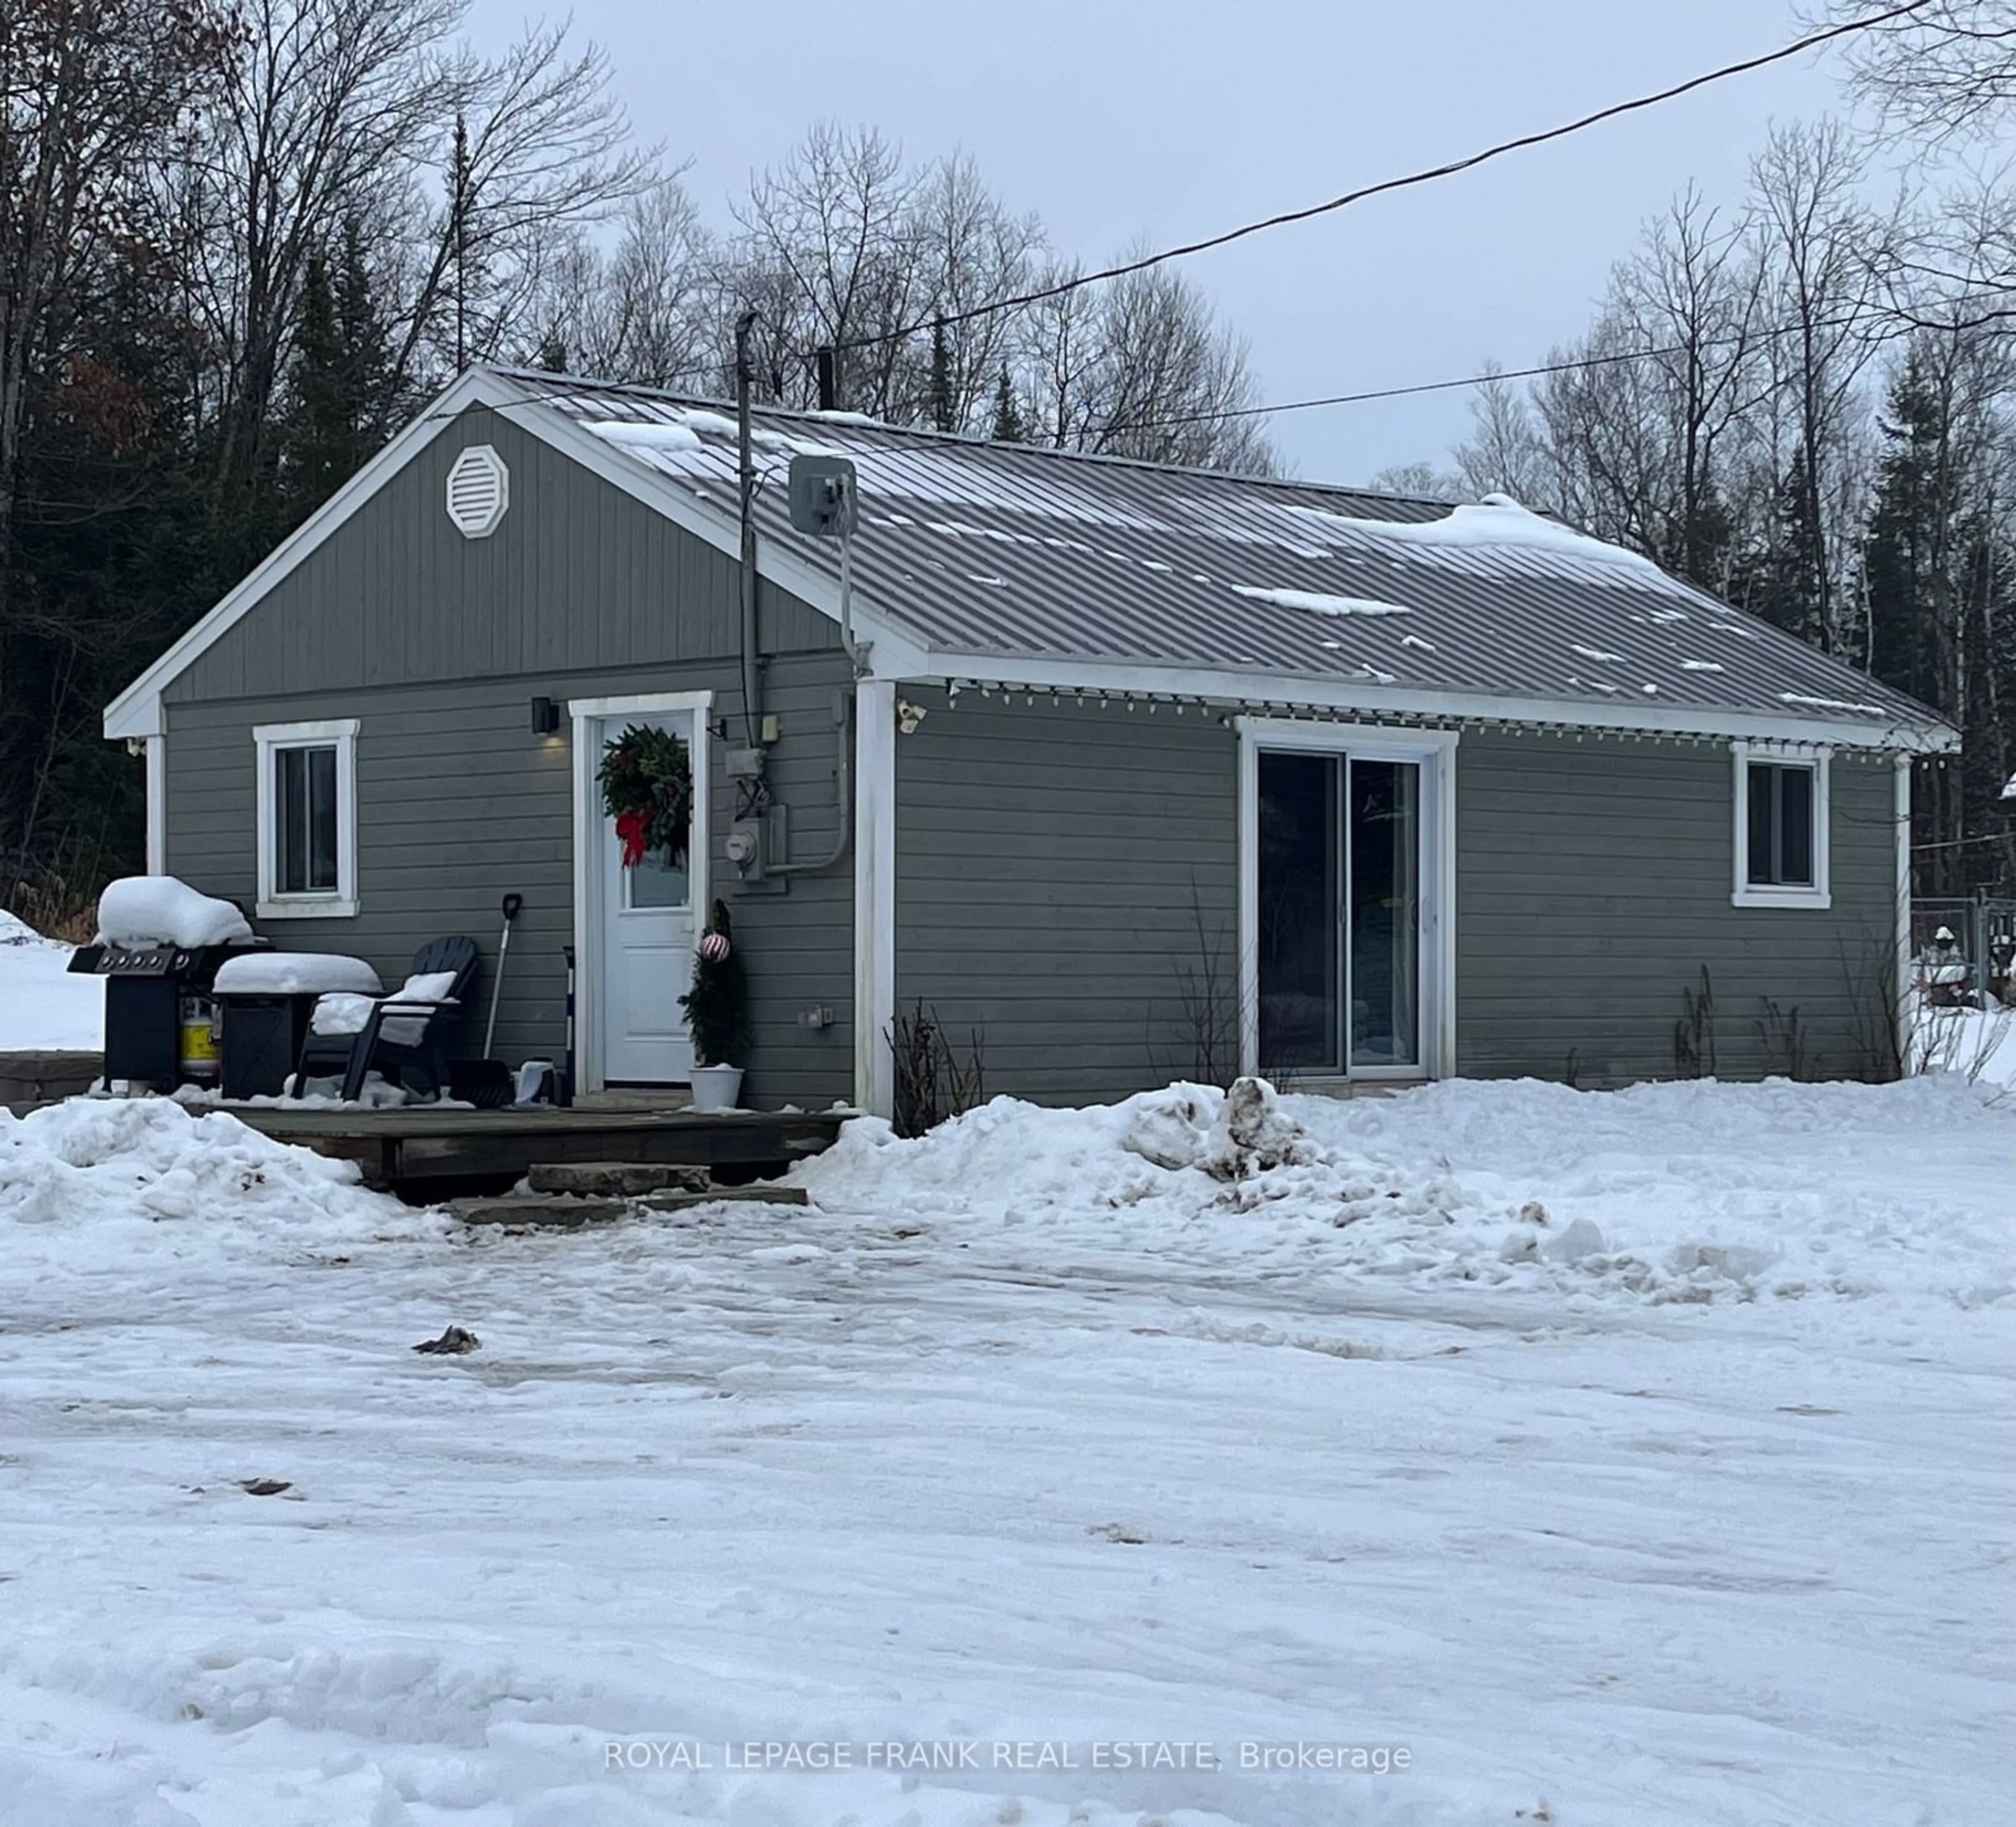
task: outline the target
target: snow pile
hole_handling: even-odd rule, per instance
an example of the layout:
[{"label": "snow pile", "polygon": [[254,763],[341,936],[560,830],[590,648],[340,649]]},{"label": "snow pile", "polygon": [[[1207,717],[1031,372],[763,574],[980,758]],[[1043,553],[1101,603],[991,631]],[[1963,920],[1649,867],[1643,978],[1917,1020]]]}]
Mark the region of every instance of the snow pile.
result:
[{"label": "snow pile", "polygon": [[[1694,1083],[1590,1094],[1533,1081],[1452,1083],[1390,1098],[1283,1097],[1250,1079],[1229,1093],[1186,1084],[1087,1110],[1052,1110],[1002,1098],[908,1143],[874,1119],[850,1123],[835,1148],[797,1170],[819,1204],[834,1212],[901,1209],[949,1231],[989,1227],[1044,1231],[1058,1252],[1144,1252],[1261,1270],[1507,1285],[1566,1299],[1668,1304],[1894,1292],[1983,1306],[2009,1300],[2014,1288],[2006,1190],[1985,1187],[1975,1205],[1932,1195],[1907,1205],[1819,1165],[1925,1146],[1942,1131],[2010,1128],[2009,1119],[1964,1083],[1922,1080],[1898,1086]],[[1728,1144],[1741,1131],[1753,1149],[1733,1162]]]},{"label": "snow pile", "polygon": [[366,960],[340,955],[275,952],[243,955],[227,960],[217,971],[213,986],[218,995],[277,996],[326,993],[350,993],[370,996],[382,994],[383,986],[377,973]]},{"label": "snow pile", "polygon": [[160,945],[193,949],[251,939],[253,930],[237,908],[229,902],[202,895],[178,879],[167,876],[140,876],[118,879],[109,884],[101,895],[99,909],[99,941],[130,948]]},{"label": "snow pile", "polygon": [[16,1268],[31,1262],[43,1270],[129,1275],[137,1259],[358,1241],[391,1229],[410,1231],[413,1216],[393,1200],[362,1188],[356,1166],[275,1143],[225,1113],[195,1115],[173,1100],[74,1098],[18,1118],[0,1111],[0,1247]]},{"label": "snow pile", "polygon": [[70,974],[67,969],[74,948],[60,942],[44,939],[15,916],[0,909],[0,1050],[74,1050],[97,1052],[103,1046],[103,980],[95,976]]},{"label": "snow pile", "polygon": [[1479,1213],[1515,1213],[1501,1241],[1510,1262],[1572,1267],[1586,1287],[1662,1302],[1823,1295],[1925,1297],[1970,1306],[2009,1303],[2016,1285],[2011,1220],[2016,1213],[2006,1176],[1957,1185],[1924,1169],[1942,1147],[2007,1152],[2016,1126],[1992,1091],[1952,1076],[1891,1083],[1646,1083],[1616,1092],[1583,1092],[1532,1080],[1444,1083],[1399,1097],[1336,1106],[1324,1133],[1366,1150],[1433,1149],[1460,1172]]}]

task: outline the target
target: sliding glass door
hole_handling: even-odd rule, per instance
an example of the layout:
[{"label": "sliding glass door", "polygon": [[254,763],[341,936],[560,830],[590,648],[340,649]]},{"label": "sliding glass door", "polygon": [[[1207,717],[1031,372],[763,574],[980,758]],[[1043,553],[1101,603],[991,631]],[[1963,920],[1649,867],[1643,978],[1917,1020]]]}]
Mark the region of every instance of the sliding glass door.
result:
[{"label": "sliding glass door", "polygon": [[1423,1061],[1422,910],[1423,769],[1417,761],[1262,750],[1258,756],[1257,930],[1258,1047],[1260,1068],[1315,1076],[1417,1072]]}]

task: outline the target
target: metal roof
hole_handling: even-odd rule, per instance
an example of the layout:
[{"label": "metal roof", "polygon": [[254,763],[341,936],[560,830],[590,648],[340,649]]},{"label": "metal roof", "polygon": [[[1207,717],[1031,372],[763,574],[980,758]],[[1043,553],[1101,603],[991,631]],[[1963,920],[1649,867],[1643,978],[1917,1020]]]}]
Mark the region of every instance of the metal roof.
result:
[{"label": "metal roof", "polygon": [[[848,456],[859,471],[860,527],[852,547],[856,600],[941,658],[1197,668],[1252,676],[1255,696],[1280,700],[1299,679],[1549,701],[1586,707],[1593,726],[1629,707],[1732,712],[1866,729],[1874,746],[1891,732],[1942,730],[1937,714],[1850,666],[1626,553],[1495,497],[1467,507],[1298,481],[1246,477],[887,427],[844,414],[811,414],[756,411],[758,534],[825,575],[837,574],[837,552],[790,527],[783,470],[798,451]],[[530,410],[561,413],[624,456],[732,518],[736,500],[735,426],[721,408],[645,390],[514,371]]]}]

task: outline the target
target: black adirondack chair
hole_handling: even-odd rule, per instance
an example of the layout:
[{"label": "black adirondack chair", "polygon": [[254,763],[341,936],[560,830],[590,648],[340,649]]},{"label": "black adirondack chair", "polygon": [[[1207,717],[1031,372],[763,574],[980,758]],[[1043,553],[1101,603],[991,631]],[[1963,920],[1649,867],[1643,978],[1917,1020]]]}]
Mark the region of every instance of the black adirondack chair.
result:
[{"label": "black adirondack chair", "polygon": [[[413,954],[409,976],[453,972],[455,982],[446,999],[429,1002],[400,1000],[396,993],[376,1001],[363,1029],[355,1035],[317,1035],[311,1022],[289,1089],[291,1095],[300,1096],[315,1067],[321,1066],[326,1076],[339,1068],[343,1073],[342,1098],[349,1102],[360,1098],[367,1074],[374,1068],[403,1086],[409,1072],[423,1081],[424,1097],[439,1097],[449,1083],[445,1048],[451,1031],[469,996],[480,961],[477,942],[466,936],[447,936],[431,940]],[[403,1029],[418,1022],[419,1032],[412,1040],[391,1038],[383,1032],[387,1020],[398,1022]]]}]

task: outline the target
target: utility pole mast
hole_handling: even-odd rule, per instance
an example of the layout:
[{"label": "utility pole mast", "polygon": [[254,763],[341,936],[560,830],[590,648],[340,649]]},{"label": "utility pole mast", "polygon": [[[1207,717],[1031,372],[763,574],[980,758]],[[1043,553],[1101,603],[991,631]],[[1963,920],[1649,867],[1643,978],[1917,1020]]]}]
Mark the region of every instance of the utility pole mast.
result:
[{"label": "utility pole mast", "polygon": [[458,110],[455,127],[452,182],[452,226],[453,244],[455,323],[455,368],[459,373],[466,365],[467,222],[469,203],[469,161],[466,116]]}]

